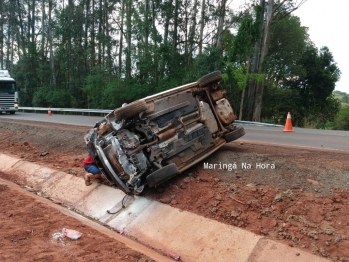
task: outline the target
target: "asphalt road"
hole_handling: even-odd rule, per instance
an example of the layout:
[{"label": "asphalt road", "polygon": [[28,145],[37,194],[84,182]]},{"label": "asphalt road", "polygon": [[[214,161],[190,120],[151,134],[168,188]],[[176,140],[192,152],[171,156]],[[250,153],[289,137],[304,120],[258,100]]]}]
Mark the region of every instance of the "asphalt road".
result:
[{"label": "asphalt road", "polygon": [[[259,126],[244,125],[247,134],[238,140],[241,141],[245,141],[281,145],[289,145],[306,147],[349,151],[349,131],[319,130],[315,129],[293,128],[295,132],[283,132],[283,127]],[[52,117],[45,114],[39,114],[18,112],[14,115],[4,114],[0,114],[0,119],[8,119],[21,120],[36,121],[80,125],[85,126],[88,128],[94,126],[94,124],[102,119],[103,117],[71,115],[60,115],[53,113]]]}]

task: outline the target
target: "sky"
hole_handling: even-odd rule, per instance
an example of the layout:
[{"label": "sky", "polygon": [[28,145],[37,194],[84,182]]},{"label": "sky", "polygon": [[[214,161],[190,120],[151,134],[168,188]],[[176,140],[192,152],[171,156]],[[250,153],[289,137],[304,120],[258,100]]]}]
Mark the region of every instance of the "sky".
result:
[{"label": "sky", "polygon": [[[298,16],[300,19],[302,26],[308,27],[308,31],[310,39],[318,49],[324,46],[328,47],[333,56],[334,60],[341,72],[340,80],[336,84],[335,90],[341,91],[349,94],[349,38],[348,34],[349,16],[349,0],[307,0],[299,9],[293,12],[293,15]],[[232,0],[232,5],[236,7],[240,6],[246,0]],[[298,4],[302,0],[297,0]]]},{"label": "sky", "polygon": [[335,90],[345,92],[349,94],[349,40],[348,33],[349,17],[348,13],[349,7],[349,0],[307,0],[299,9],[293,12],[293,15],[298,16],[300,19],[302,26],[308,27],[308,32],[310,38],[317,48],[321,48],[323,46],[327,46],[332,54],[337,65],[341,72],[341,78],[336,84]]}]

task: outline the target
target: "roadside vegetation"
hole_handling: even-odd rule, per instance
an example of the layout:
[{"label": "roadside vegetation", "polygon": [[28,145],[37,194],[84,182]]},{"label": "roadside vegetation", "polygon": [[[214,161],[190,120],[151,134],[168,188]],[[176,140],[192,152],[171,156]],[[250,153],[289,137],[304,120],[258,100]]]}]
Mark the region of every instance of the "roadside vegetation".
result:
[{"label": "roadside vegetation", "polygon": [[0,68],[8,69],[21,88],[20,99],[22,106],[90,108],[112,109],[146,96],[196,80],[205,74],[219,69],[223,74],[223,85],[239,119],[284,124],[287,112],[291,112],[294,125],[302,127],[349,129],[347,121],[348,115],[347,102],[338,99],[333,91],[340,76],[340,71],[328,47],[317,48],[310,39],[306,29],[292,13],[307,0],[289,0],[283,1],[271,0],[247,1],[241,10],[232,10],[227,1],[194,0],[190,1],[181,0],[139,1],[111,0],[100,1],[80,0],[28,0],[20,1],[2,0],[0,6],[0,35]]},{"label": "roadside vegetation", "polygon": [[341,104],[340,108],[334,119],[332,121],[328,121],[325,126],[326,129],[343,130],[349,130],[349,94],[339,91],[334,91],[333,94],[334,96]]}]

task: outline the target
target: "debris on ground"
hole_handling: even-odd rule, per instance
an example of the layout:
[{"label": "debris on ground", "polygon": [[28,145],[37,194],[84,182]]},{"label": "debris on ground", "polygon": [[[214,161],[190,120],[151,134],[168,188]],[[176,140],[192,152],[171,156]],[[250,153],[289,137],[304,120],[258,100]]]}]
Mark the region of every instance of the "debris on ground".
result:
[{"label": "debris on ground", "polygon": [[169,255],[170,257],[177,261],[180,261],[180,256],[174,253],[175,252],[170,252]]},{"label": "debris on ground", "polygon": [[80,238],[82,234],[79,232],[75,230],[63,228],[62,231],[63,235],[73,240],[76,240]]}]

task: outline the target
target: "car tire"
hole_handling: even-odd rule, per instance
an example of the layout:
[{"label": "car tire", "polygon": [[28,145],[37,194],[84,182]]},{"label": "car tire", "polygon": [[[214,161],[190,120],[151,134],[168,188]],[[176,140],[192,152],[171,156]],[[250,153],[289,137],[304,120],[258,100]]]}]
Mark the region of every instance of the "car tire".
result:
[{"label": "car tire", "polygon": [[146,177],[147,182],[149,186],[149,187],[153,187],[179,174],[179,171],[176,165],[177,164],[172,163],[162,168],[157,170]]},{"label": "car tire", "polygon": [[15,111],[10,111],[9,113],[13,115],[14,113],[15,115]]},{"label": "car tire", "polygon": [[208,74],[202,77],[197,81],[200,88],[202,88],[210,85],[216,82],[218,82],[222,80],[222,75],[220,71],[215,71],[213,72]]},{"label": "car tire", "polygon": [[147,106],[145,101],[143,100],[139,100],[128,104],[127,104],[123,107],[114,110],[114,114],[117,121],[120,121],[124,119],[128,119],[133,117],[139,114],[147,109]]},{"label": "car tire", "polygon": [[244,129],[243,127],[239,127],[235,129],[235,130],[224,135],[224,137],[227,143],[235,140],[241,137],[246,134]]}]

